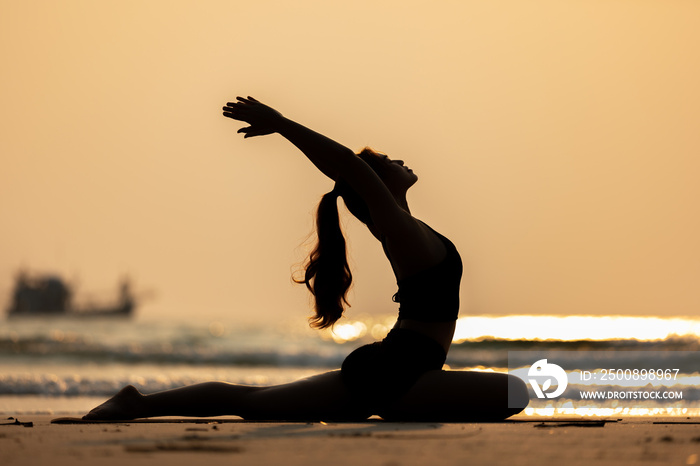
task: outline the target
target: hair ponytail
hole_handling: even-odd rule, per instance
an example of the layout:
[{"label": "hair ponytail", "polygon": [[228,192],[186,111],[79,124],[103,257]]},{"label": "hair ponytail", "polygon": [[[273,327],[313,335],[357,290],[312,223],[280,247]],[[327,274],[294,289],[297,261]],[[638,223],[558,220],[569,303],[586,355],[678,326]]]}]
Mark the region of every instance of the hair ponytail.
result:
[{"label": "hair ponytail", "polygon": [[[331,327],[342,316],[345,306],[349,304],[346,297],[352,282],[352,275],[347,260],[345,239],[340,226],[337,198],[341,197],[349,211],[359,220],[369,227],[373,224],[369,209],[364,200],[340,178],[336,183],[333,190],[323,196],[318,206],[316,220],[318,242],[310,254],[303,279],[293,279],[296,283],[304,284],[315,297],[315,315],[309,319],[312,327],[320,329]],[[366,163],[381,177],[385,169],[377,152],[365,147],[357,156]]]},{"label": "hair ponytail", "polygon": [[340,194],[337,187],[323,196],[318,206],[316,218],[316,224],[318,241],[310,255],[306,265],[304,279],[300,280],[294,279],[295,283],[305,284],[309,291],[315,296],[315,315],[309,319],[312,327],[323,329],[331,326],[341,317],[345,307],[348,303],[346,296],[352,282],[352,275],[347,260],[345,239],[340,224],[337,203],[337,199]]}]

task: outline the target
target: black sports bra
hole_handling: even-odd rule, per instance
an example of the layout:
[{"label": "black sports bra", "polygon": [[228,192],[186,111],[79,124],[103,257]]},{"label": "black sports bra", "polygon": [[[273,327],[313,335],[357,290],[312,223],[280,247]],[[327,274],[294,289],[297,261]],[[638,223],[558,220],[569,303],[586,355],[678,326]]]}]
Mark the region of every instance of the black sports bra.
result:
[{"label": "black sports bra", "polygon": [[431,267],[397,281],[398,291],[393,297],[393,301],[400,303],[398,320],[407,319],[428,322],[451,322],[457,319],[459,311],[459,290],[463,268],[461,258],[453,243],[447,238],[426,225],[441,239],[446,248],[447,254],[441,262]]}]

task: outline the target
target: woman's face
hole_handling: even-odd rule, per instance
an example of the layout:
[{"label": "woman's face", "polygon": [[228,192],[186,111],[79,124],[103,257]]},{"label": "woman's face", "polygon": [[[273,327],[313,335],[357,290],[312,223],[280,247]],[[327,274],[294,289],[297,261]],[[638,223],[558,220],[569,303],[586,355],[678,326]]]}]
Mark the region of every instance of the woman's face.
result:
[{"label": "woman's face", "polygon": [[382,180],[392,191],[397,189],[407,191],[411,186],[417,182],[418,178],[411,169],[406,166],[402,160],[393,160],[384,154],[377,154],[385,168],[382,172],[380,176]]}]

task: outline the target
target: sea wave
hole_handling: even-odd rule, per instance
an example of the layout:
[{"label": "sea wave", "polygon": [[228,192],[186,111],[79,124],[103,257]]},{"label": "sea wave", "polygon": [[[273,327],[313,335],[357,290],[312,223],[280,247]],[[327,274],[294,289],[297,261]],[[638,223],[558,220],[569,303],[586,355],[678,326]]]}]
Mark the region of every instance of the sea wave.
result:
[{"label": "sea wave", "polygon": [[36,337],[16,341],[0,338],[0,357],[16,357],[24,360],[33,359],[45,361],[50,359],[68,361],[73,364],[83,362],[98,362],[140,364],[147,363],[170,364],[254,366],[325,367],[339,366],[344,357],[344,353],[340,348],[326,347],[299,347],[292,345],[281,345],[277,347],[259,348],[242,348],[202,344],[198,345],[186,345],[167,343],[151,343],[137,342],[114,344],[103,344],[94,342],[75,340],[70,342],[56,341],[42,337]]},{"label": "sea wave", "polygon": [[[95,362],[137,364],[152,363],[156,364],[225,365],[254,367],[259,366],[300,367],[339,367],[345,356],[356,347],[373,340],[369,338],[340,344],[318,338],[309,338],[303,341],[279,338],[262,335],[257,338],[246,335],[247,341],[241,341],[237,338],[185,338],[181,335],[169,338],[151,339],[139,335],[118,339],[101,338],[90,333],[77,333],[56,335],[49,332],[43,334],[13,335],[0,335],[0,360],[19,359],[30,362],[52,360],[74,364]],[[661,359],[670,352],[700,352],[700,343],[695,337],[679,337],[656,341],[622,340],[596,341],[559,341],[553,340],[537,341],[486,339],[452,344],[446,363],[455,367],[509,367],[509,353],[530,351],[555,352],[598,352],[613,351],[622,353],[645,352],[650,357]],[[591,364],[595,366],[595,359],[591,359]]]}]

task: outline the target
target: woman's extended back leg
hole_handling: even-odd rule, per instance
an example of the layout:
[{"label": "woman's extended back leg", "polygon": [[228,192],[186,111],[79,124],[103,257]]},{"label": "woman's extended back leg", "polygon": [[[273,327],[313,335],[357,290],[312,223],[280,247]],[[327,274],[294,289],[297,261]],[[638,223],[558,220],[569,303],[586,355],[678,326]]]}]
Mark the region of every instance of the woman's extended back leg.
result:
[{"label": "woman's extended back leg", "polygon": [[222,382],[207,382],[145,395],[141,394],[132,386],[125,387],[116,395],[91,411],[83,418],[95,420],[101,419],[124,420],[138,418],[164,416],[202,416],[237,415],[246,419],[285,420],[356,420],[368,418],[371,413],[353,401],[343,383],[338,370],[321,374],[286,384],[264,387],[238,385]]},{"label": "woman's extended back leg", "polygon": [[262,388],[251,393],[246,398],[248,404],[241,412],[240,416],[246,419],[329,420],[344,421],[367,419],[373,413],[353,398],[341,378],[339,369],[285,384]]}]

